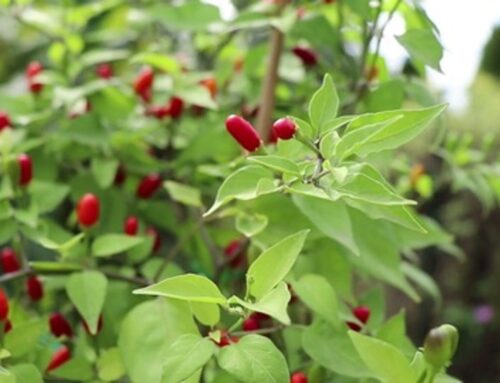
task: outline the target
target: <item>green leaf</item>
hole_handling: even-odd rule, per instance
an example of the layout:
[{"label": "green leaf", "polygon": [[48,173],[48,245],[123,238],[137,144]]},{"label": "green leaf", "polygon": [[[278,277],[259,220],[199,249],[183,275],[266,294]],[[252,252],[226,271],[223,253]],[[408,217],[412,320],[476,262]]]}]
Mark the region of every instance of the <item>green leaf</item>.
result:
[{"label": "green leaf", "polygon": [[324,277],[314,274],[306,274],[300,278],[297,282],[293,283],[294,290],[298,295],[303,303],[325,320],[338,329],[340,326],[338,311],[338,303],[336,294],[332,287]]},{"label": "green leaf", "polygon": [[377,339],[351,331],[349,331],[349,335],[357,351],[365,363],[375,374],[377,378],[384,382],[391,383],[415,383],[417,377],[411,368],[410,363],[400,351],[393,346],[387,343]]},{"label": "green leaf", "polygon": [[133,56],[129,61],[133,64],[146,64],[158,69],[167,73],[174,74],[179,72],[181,67],[179,63],[173,58],[164,54],[157,53],[151,52],[142,52]]},{"label": "green leaf", "polygon": [[92,254],[97,257],[107,257],[116,254],[124,252],[134,247],[143,242],[144,238],[139,236],[130,236],[123,234],[105,234],[96,238],[92,244]]},{"label": "green leaf", "polygon": [[187,103],[210,109],[215,110],[217,109],[217,105],[210,93],[206,88],[198,84],[194,85],[190,85],[186,84],[186,85],[179,87],[176,86],[175,93]]},{"label": "green leaf", "polygon": [[289,383],[289,375],[287,363],[283,355],[268,338],[258,335],[249,335],[244,337],[237,343],[223,348],[219,351],[218,360],[220,367],[228,372],[235,378],[244,383]]},{"label": "green leaf", "polygon": [[107,279],[103,274],[97,271],[84,271],[80,273],[73,273],[68,279],[66,285],[66,290],[70,299],[77,309],[80,314],[87,323],[91,334],[96,334],[98,321],[105,300],[107,287]]},{"label": "green leaf", "polygon": [[149,11],[150,15],[165,25],[166,28],[171,29],[176,29],[186,31],[205,31],[208,26],[220,20],[219,8],[213,5],[197,2],[192,2],[176,6],[160,4],[154,5]]},{"label": "green leaf", "polygon": [[42,375],[35,365],[25,363],[27,364],[18,364],[10,368],[10,372],[15,376],[15,383],[43,383]]},{"label": "green leaf", "polygon": [[36,348],[40,337],[47,329],[47,325],[45,321],[35,319],[13,326],[11,331],[5,334],[5,341],[4,346],[11,354],[13,358],[18,358],[27,354]]},{"label": "green leaf", "polygon": [[237,230],[244,235],[249,238],[259,233],[266,228],[268,224],[268,220],[267,216],[259,214],[251,215],[243,213],[237,214],[235,225]]},{"label": "green leaf", "polygon": [[349,211],[344,202],[340,201],[331,201],[304,195],[293,194],[292,199],[294,203],[307,218],[325,235],[340,243],[356,255],[360,254],[359,249],[354,237]]},{"label": "green leaf", "polygon": [[231,297],[228,302],[230,304],[235,303],[253,311],[267,314],[286,325],[290,325],[291,322],[287,312],[287,309],[291,296],[290,292],[286,283],[281,281],[277,286],[255,303],[245,301],[236,296]]},{"label": "green leaf", "polygon": [[85,235],[84,233],[80,233],[71,238],[65,242],[60,244],[55,242],[48,238],[42,237],[36,238],[36,241],[42,246],[48,249],[55,250],[61,253],[65,253],[66,252],[81,242]]},{"label": "green leaf", "polygon": [[210,303],[215,303],[225,305],[227,300],[222,294],[217,286],[209,279],[203,276],[194,274],[186,274],[170,278],[169,278],[150,286],[140,289],[134,290],[133,293],[143,295],[156,295],[193,302]]},{"label": "green leaf", "polygon": [[293,266],[298,256],[304,245],[309,230],[304,230],[285,238],[263,252],[251,265],[248,270],[246,275],[247,287],[247,292],[257,300],[261,298],[274,288],[286,276]]},{"label": "green leaf", "polygon": [[70,189],[67,185],[63,184],[48,182],[47,181],[33,180],[32,184],[30,185],[29,192],[32,198],[32,200],[36,205],[40,214],[52,211],[63,201],[68,194]]},{"label": "green leaf", "polygon": [[114,347],[106,350],[101,350],[99,357],[97,361],[97,367],[99,379],[106,381],[116,381],[125,374],[125,368],[118,348]]},{"label": "green leaf", "polygon": [[220,309],[218,305],[213,303],[190,302],[191,311],[198,321],[204,325],[209,326],[213,326],[217,324],[220,320]]},{"label": "green leaf", "polygon": [[363,157],[369,154],[387,150],[394,149],[410,141],[426,129],[434,119],[438,117],[446,107],[446,105],[439,105],[423,109],[409,110],[398,110],[361,115],[350,123],[337,146],[337,156],[344,158],[353,154]]},{"label": "green leaf", "polygon": [[269,155],[265,156],[253,156],[248,158],[248,161],[253,162],[278,172],[287,173],[297,176],[300,176],[300,171],[296,163],[293,162],[285,157],[274,155]]},{"label": "green leaf", "polygon": [[440,63],[443,56],[443,48],[436,36],[431,30],[421,29],[408,29],[403,35],[396,37],[399,42],[407,51],[413,59],[421,62],[441,72]]},{"label": "green leaf", "polygon": [[302,335],[302,343],[304,350],[313,360],[329,370],[333,371],[338,374],[356,378],[363,378],[372,376],[371,372],[367,369],[356,350],[352,342],[344,330],[336,330],[330,325],[326,323],[319,323],[307,328]]},{"label": "green leaf", "polygon": [[116,159],[111,159],[93,158],[91,164],[91,171],[95,178],[99,186],[104,189],[109,187],[113,183],[119,163]]},{"label": "green leaf", "polygon": [[376,332],[376,336],[377,338],[394,346],[401,351],[408,357],[412,357],[415,353],[416,349],[406,334],[405,313],[402,309],[399,313],[393,316],[380,326]]},{"label": "green leaf", "polygon": [[208,362],[215,352],[215,345],[211,340],[192,334],[186,334],[180,336],[171,346],[167,351],[165,355],[166,357],[163,368],[164,372],[162,380],[163,383],[180,383],[191,376]]},{"label": "green leaf", "polygon": [[74,381],[78,382],[87,381],[93,377],[94,373],[91,363],[87,359],[82,356],[78,355],[73,357],[65,363],[56,369],[50,372],[50,374],[56,377],[66,380]]},{"label": "green leaf", "polygon": [[320,134],[326,129],[328,123],[330,123],[337,115],[339,104],[339,98],[331,75],[326,74],[321,87],[315,92],[310,101],[309,106],[309,118],[314,129]]},{"label": "green leaf", "polygon": [[179,336],[183,334],[198,334],[198,330],[193,320],[188,303],[177,300],[158,299],[141,303],[135,307],[127,314],[122,323],[119,330],[118,345],[128,377],[134,383],[160,383],[163,372],[163,365],[167,351]]},{"label": "green leaf", "polygon": [[186,205],[198,207],[202,206],[201,198],[201,194],[200,190],[187,185],[182,184],[172,181],[166,181],[163,185],[167,190],[171,198],[175,201],[182,203]]},{"label": "green leaf", "polygon": [[258,197],[259,195],[271,193],[276,191],[280,188],[274,184],[272,172],[260,166],[252,166],[254,165],[241,168],[236,171],[226,178],[218,190],[215,202],[209,210],[203,216],[209,215],[222,206],[235,199],[244,200],[250,200]]}]

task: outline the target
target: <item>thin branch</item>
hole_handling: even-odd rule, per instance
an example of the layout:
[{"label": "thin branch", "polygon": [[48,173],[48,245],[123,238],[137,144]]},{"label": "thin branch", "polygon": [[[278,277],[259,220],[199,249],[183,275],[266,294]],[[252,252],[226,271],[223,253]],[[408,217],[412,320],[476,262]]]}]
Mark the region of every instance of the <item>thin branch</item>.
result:
[{"label": "thin branch", "polygon": [[15,272],[11,272],[0,276],[0,284],[6,283],[17,279],[22,278],[27,276],[34,272],[29,268],[24,268]]},{"label": "thin branch", "polygon": [[[275,93],[278,77],[278,69],[284,43],[284,35],[279,29],[273,28],[271,32],[269,59],[265,76],[262,81],[262,85],[259,109],[256,125],[257,129],[265,141],[269,135],[275,103]],[[280,15],[284,7],[284,4],[277,9],[277,16]]]},{"label": "thin branch", "polygon": [[398,0],[395,4],[394,6],[389,13],[388,17],[382,26],[380,30],[376,44],[376,47],[375,52],[373,56],[372,61],[370,68],[374,67],[378,58],[380,51],[381,43],[384,33],[385,30],[392,19],[397,10],[401,4],[403,0]]}]

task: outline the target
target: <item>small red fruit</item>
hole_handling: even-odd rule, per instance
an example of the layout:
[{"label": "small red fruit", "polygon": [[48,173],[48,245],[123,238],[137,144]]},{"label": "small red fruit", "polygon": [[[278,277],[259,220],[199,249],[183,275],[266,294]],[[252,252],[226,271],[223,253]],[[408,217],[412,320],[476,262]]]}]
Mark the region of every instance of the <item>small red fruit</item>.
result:
[{"label": "small red fruit", "polygon": [[111,65],[106,63],[105,63],[98,65],[95,70],[96,70],[96,75],[101,78],[104,79],[109,79],[113,77],[113,69]]},{"label": "small red fruit", "polygon": [[220,348],[228,346],[234,343],[238,343],[239,339],[239,337],[230,335],[226,330],[220,330],[220,338],[219,342],[215,342]]},{"label": "small red fruit", "polygon": [[161,239],[156,229],[152,227],[150,227],[146,230],[146,234],[152,237],[153,237],[153,249],[152,247],[153,253],[154,253],[158,252],[161,247]]},{"label": "small red fruit", "polygon": [[168,104],[167,106],[152,106],[146,109],[145,115],[149,116],[154,117],[160,120],[170,115],[170,110]]},{"label": "small red fruit", "polygon": [[297,57],[301,60],[304,65],[309,67],[314,66],[318,63],[318,58],[316,52],[310,48],[301,46],[295,46],[292,51],[296,57]]},{"label": "small red fruit", "polygon": [[100,314],[98,319],[97,330],[96,334],[91,334],[90,329],[86,321],[84,319],[82,323],[85,330],[87,334],[93,336],[99,334],[102,329],[103,325],[103,318],[102,314]]},{"label": "small red fruit", "polygon": [[2,111],[0,111],[0,132],[6,128],[11,127],[11,121],[10,116],[6,113]]},{"label": "small red fruit", "polygon": [[138,186],[136,191],[136,195],[140,198],[147,199],[151,197],[161,186],[162,180],[159,174],[153,173],[142,178]]},{"label": "small red fruit", "polygon": [[114,180],[114,185],[116,185],[118,186],[123,184],[126,178],[126,172],[124,167],[122,166],[124,165],[119,165],[116,172]]},{"label": "small red fruit", "polygon": [[361,322],[365,325],[369,319],[371,312],[369,308],[365,306],[358,306],[352,310],[353,315]]},{"label": "small red fruit", "polygon": [[145,67],[147,68],[142,69],[136,78],[134,82],[134,89],[137,95],[141,97],[144,102],[149,103],[151,99],[151,92],[154,80],[154,71],[149,67]]},{"label": "small red fruit", "polygon": [[212,98],[214,98],[216,97],[218,88],[216,80],[212,77],[210,77],[200,81],[200,85],[204,86],[209,92]]},{"label": "small red fruit", "polygon": [[80,199],[77,206],[77,210],[78,220],[80,225],[84,226],[89,227],[95,224],[99,220],[100,212],[100,201],[95,195],[91,193],[87,193]]},{"label": "small red fruit", "polygon": [[51,314],[49,318],[49,325],[51,333],[56,337],[59,337],[64,335],[69,338],[73,336],[73,332],[71,326],[64,316],[60,313],[56,312]]},{"label": "small red fruit", "polygon": [[26,186],[31,182],[33,173],[32,168],[32,162],[31,157],[25,154],[20,154],[18,157],[19,171],[20,169],[19,185],[22,186]]},{"label": "small red fruit", "polygon": [[43,296],[44,291],[43,289],[43,285],[40,279],[36,276],[30,276],[26,281],[26,288],[29,296],[31,300],[35,302],[40,300]]},{"label": "small red fruit", "polygon": [[230,115],[226,120],[226,129],[241,146],[248,151],[252,152],[258,149],[261,145],[261,139],[258,133],[252,125],[252,124],[240,116],[234,115]]},{"label": "small red fruit", "polygon": [[0,288],[0,322],[4,321],[7,319],[9,312],[9,303],[8,298],[6,294],[3,289]]},{"label": "small red fruit", "polygon": [[308,379],[306,375],[302,372],[294,372],[296,373],[292,374],[290,381],[290,383],[308,383]]},{"label": "small red fruit", "polygon": [[272,127],[272,130],[278,138],[285,140],[291,139],[294,135],[297,129],[296,125],[291,119],[287,118],[282,118],[276,121],[275,121]]},{"label": "small red fruit", "polygon": [[327,4],[331,4],[335,3],[335,0],[324,0],[324,3]]},{"label": "small red fruit", "polygon": [[12,330],[13,326],[12,327],[12,323],[9,318],[5,321],[4,328],[4,334],[6,334]]},{"label": "small red fruit", "polygon": [[347,321],[346,323],[349,328],[354,331],[359,332],[361,331],[361,327],[360,325],[356,323],[351,321]]},{"label": "small red fruit", "polygon": [[8,273],[15,272],[21,269],[21,266],[19,261],[14,250],[11,248],[4,248],[1,253],[0,258],[1,263],[4,273]]},{"label": "small red fruit", "polygon": [[65,363],[71,358],[71,354],[69,349],[67,346],[63,345],[54,353],[46,369],[46,373],[56,369]]},{"label": "small red fruit", "polygon": [[36,80],[36,78],[43,70],[44,69],[41,63],[37,61],[34,61],[29,64],[26,69],[26,76],[28,81],[28,85],[31,92],[36,94],[37,93],[41,92],[43,88],[43,83],[40,82]]},{"label": "small red fruit", "polygon": [[260,329],[261,327],[258,317],[255,315],[253,314],[247,318],[243,323],[242,327],[244,331],[255,331]]},{"label": "small red fruit", "polygon": [[177,97],[172,97],[169,102],[168,109],[168,114],[169,114],[171,118],[176,119],[180,118],[182,116],[184,108],[184,102],[181,98]]},{"label": "small red fruit", "polygon": [[125,220],[124,225],[124,231],[127,235],[131,236],[135,236],[137,234],[139,226],[139,222],[136,216],[130,216]]},{"label": "small red fruit", "polygon": [[229,264],[232,268],[238,268],[244,265],[246,257],[242,251],[240,254],[242,244],[241,244],[240,240],[233,240],[225,247],[224,252],[226,256],[230,259]]}]

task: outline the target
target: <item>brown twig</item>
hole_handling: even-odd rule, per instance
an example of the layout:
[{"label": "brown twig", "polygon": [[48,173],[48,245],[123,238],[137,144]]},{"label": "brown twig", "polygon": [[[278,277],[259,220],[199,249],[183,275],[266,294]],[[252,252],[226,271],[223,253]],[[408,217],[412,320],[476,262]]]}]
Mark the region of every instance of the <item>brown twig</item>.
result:
[{"label": "brown twig", "polygon": [[[282,53],[284,41],[284,35],[279,29],[273,28],[271,32],[270,41],[270,46],[269,59],[265,76],[263,80],[258,114],[256,125],[257,129],[263,138],[266,139],[269,135],[272,119],[272,115],[275,104],[275,90],[278,78],[278,70],[280,59]],[[281,14],[284,4],[277,9],[277,17]]]}]

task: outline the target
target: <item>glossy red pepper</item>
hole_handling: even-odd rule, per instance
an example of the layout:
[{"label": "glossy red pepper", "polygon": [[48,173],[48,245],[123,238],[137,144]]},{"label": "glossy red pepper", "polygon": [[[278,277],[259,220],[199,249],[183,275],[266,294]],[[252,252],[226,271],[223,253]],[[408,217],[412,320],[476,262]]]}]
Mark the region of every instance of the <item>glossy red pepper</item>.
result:
[{"label": "glossy red pepper", "polygon": [[297,129],[296,125],[292,119],[286,118],[282,118],[276,121],[275,121],[272,127],[272,130],[277,137],[283,140],[287,140],[292,138],[295,134]]},{"label": "glossy red pepper", "polygon": [[234,115],[230,115],[226,120],[226,129],[241,146],[248,151],[252,152],[258,149],[261,145],[261,139],[258,133],[252,125],[252,124],[240,116]]},{"label": "glossy red pepper", "polygon": [[55,312],[50,315],[49,320],[49,325],[51,333],[56,337],[65,336],[69,338],[73,336],[73,332],[71,326],[65,317],[59,312]]},{"label": "glossy red pepper", "polygon": [[91,193],[86,193],[79,201],[77,207],[77,214],[79,223],[83,226],[88,227],[92,226],[99,220],[100,214],[100,201],[95,195]]},{"label": "glossy red pepper", "polygon": [[136,190],[136,194],[139,198],[146,199],[150,198],[161,186],[162,180],[159,174],[153,173],[142,178]]},{"label": "glossy red pepper", "polygon": [[4,273],[9,273],[18,271],[22,268],[19,261],[14,250],[11,248],[4,248],[1,253],[0,256],[0,260]]},{"label": "glossy red pepper", "polygon": [[19,185],[22,186],[27,186],[31,182],[33,174],[32,165],[32,161],[30,156],[25,154],[20,154],[17,159],[18,160],[19,170],[20,171],[19,176]]},{"label": "glossy red pepper", "polygon": [[54,353],[46,369],[46,373],[56,369],[68,361],[71,357],[71,353],[68,347],[64,345],[63,345]]},{"label": "glossy red pepper", "polygon": [[43,298],[44,292],[42,281],[36,276],[30,276],[26,281],[26,287],[28,295],[32,301],[36,302]]}]

